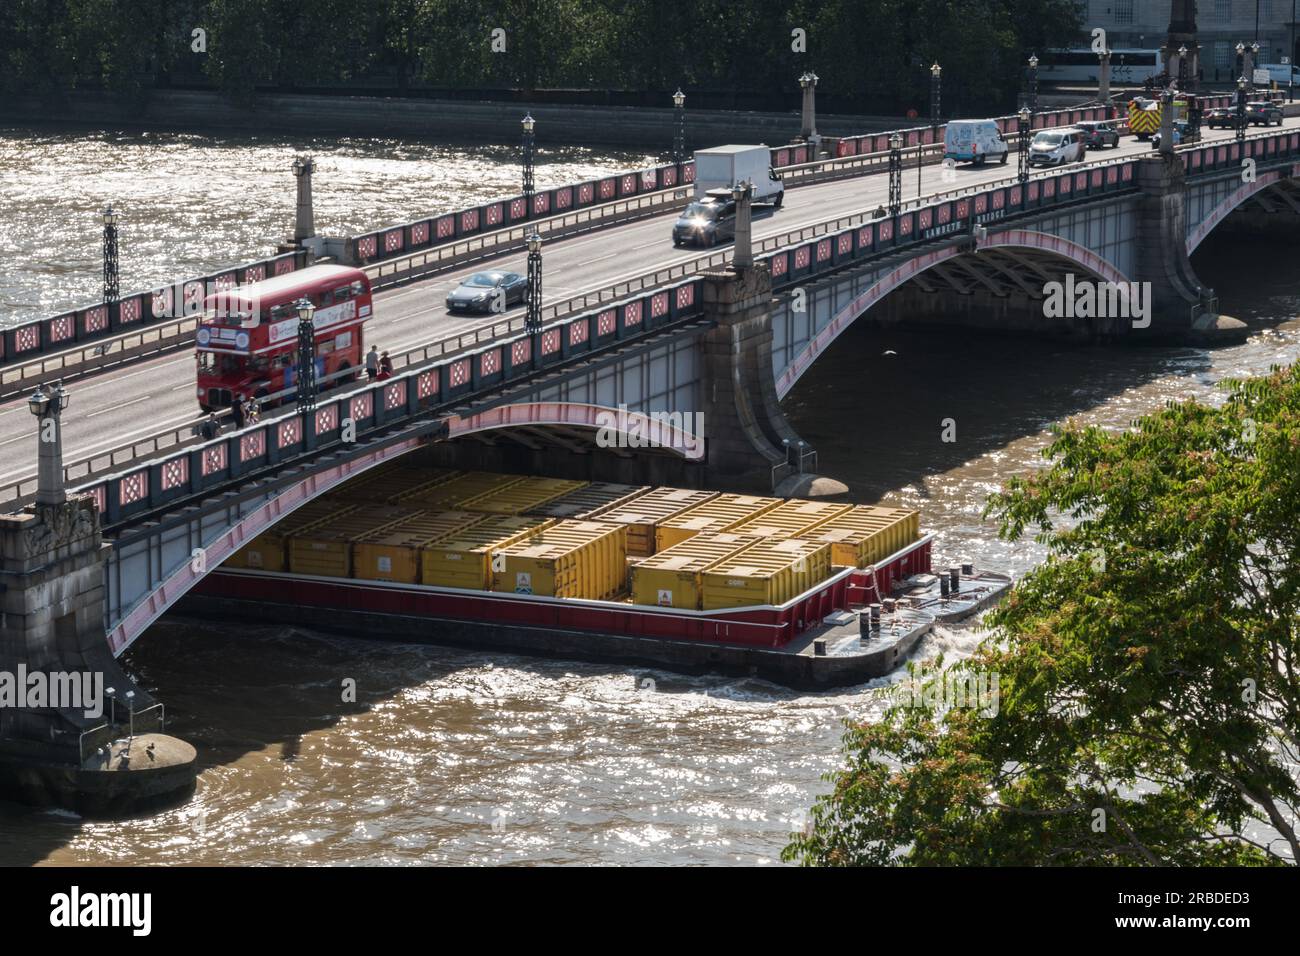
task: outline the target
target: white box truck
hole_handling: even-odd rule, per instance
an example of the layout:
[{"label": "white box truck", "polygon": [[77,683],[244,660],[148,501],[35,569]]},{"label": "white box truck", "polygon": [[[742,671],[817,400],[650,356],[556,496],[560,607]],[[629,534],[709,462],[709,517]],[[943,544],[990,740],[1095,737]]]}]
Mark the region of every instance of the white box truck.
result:
[{"label": "white box truck", "polygon": [[750,181],[753,185],[753,202],[766,203],[778,208],[782,205],[784,185],[771,167],[771,150],[765,145],[727,145],[695,151],[695,193],[697,201],[703,201],[710,189],[730,189],[737,181]]}]

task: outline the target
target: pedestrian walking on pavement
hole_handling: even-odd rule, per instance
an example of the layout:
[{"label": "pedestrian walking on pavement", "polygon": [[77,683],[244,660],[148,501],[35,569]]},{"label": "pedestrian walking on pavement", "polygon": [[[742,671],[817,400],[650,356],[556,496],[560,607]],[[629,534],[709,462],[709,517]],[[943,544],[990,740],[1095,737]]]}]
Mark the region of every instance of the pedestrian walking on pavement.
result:
[{"label": "pedestrian walking on pavement", "polygon": [[235,430],[242,430],[247,423],[246,406],[244,398],[240,396],[236,396],[232,406],[232,417],[234,422]]},{"label": "pedestrian walking on pavement", "polygon": [[387,350],[381,354],[379,366],[382,377],[388,377],[392,375],[394,370],[392,361]]},{"label": "pedestrian walking on pavement", "polygon": [[372,345],[371,349],[366,356],[366,371],[368,380],[373,381],[377,378],[379,372],[380,358],[377,346]]},{"label": "pedestrian walking on pavement", "polygon": [[210,412],[208,418],[201,423],[199,430],[200,437],[204,440],[210,440],[216,437],[220,433],[221,425],[215,412]]}]

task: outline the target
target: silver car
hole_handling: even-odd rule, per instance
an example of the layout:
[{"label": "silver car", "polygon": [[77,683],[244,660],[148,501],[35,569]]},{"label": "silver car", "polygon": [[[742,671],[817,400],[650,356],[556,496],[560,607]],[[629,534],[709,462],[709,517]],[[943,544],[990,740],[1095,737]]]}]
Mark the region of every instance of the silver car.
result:
[{"label": "silver car", "polygon": [[1058,166],[1083,160],[1085,149],[1083,133],[1075,128],[1040,130],[1032,139],[1029,149],[1029,165]]}]

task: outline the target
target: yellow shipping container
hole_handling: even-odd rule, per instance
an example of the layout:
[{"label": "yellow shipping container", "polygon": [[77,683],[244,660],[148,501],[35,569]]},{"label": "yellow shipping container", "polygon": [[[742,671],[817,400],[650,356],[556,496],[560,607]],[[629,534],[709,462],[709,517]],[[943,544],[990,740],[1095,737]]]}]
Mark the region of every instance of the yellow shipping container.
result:
[{"label": "yellow shipping container", "polygon": [[557,518],[582,519],[593,519],[602,512],[616,508],[627,503],[651,490],[649,486],[640,486],[603,482],[592,482],[580,489],[565,494],[536,508],[528,510],[524,514]]},{"label": "yellow shipping container", "polygon": [[336,520],[320,523],[295,534],[290,538],[288,550],[289,568],[293,573],[332,577],[351,577],[353,542],[373,532],[386,529],[413,518],[418,512],[414,509],[391,506],[377,506],[369,508],[357,508]]},{"label": "yellow shipping container", "polygon": [[700,610],[702,606],[702,573],[723,561],[760,542],[760,537],[721,533],[701,533],[635,563],[631,570],[631,590],[634,603],[644,605]]},{"label": "yellow shipping container", "polygon": [[740,522],[726,529],[735,533],[756,535],[767,538],[793,538],[802,536],[830,520],[852,510],[853,505],[790,499],[773,509],[765,511],[752,519]]},{"label": "yellow shipping container", "polygon": [[520,483],[526,480],[524,476],[475,471],[463,473],[434,487],[416,491],[402,497],[399,503],[434,511],[455,510],[470,510],[464,506],[469,501]]},{"label": "yellow shipping container", "polygon": [[561,521],[533,536],[500,549],[494,562],[492,590],[555,597],[599,600],[613,597],[624,590],[627,527],[621,524],[583,521]]},{"label": "yellow shipping container", "polygon": [[281,572],[288,569],[287,552],[287,541],[292,535],[315,525],[339,518],[354,510],[356,506],[325,498],[318,498],[306,503],[285,517],[271,528],[256,537],[225,561],[223,566]]},{"label": "yellow shipping container", "polygon": [[781,605],[829,577],[831,567],[831,546],[827,544],[790,538],[772,541],[766,540],[720,562],[701,574],[702,610],[713,610],[756,605]]},{"label": "yellow shipping container", "polygon": [[669,488],[658,488],[638,497],[628,503],[600,512],[599,521],[628,525],[627,550],[630,555],[645,557],[654,553],[656,544],[656,529],[658,524],[686,510],[718,497],[718,492]]},{"label": "yellow shipping container", "polygon": [[882,560],[917,540],[919,536],[919,513],[914,511],[866,506],[858,506],[822,525],[806,536],[810,539],[831,544],[833,563],[837,565],[864,567]]},{"label": "yellow shipping container", "polygon": [[373,468],[329,493],[329,497],[364,505],[379,503],[394,504],[399,497],[432,487],[452,479],[461,473],[452,469],[428,467],[405,463],[400,459]]},{"label": "yellow shipping container", "polygon": [[733,527],[767,512],[782,504],[783,499],[733,494],[722,494],[713,499],[674,516],[659,523],[656,528],[656,553],[687,540],[698,534],[727,531]]},{"label": "yellow shipping container", "polygon": [[461,532],[486,519],[487,515],[460,511],[446,512],[419,512],[410,519],[388,528],[377,530],[358,539],[353,545],[353,576],[362,579],[415,583],[420,581],[421,549]]},{"label": "yellow shipping container", "polygon": [[465,510],[489,513],[518,515],[526,513],[551,501],[560,496],[580,489],[586,485],[586,481],[539,477],[525,479],[465,501],[461,507]]},{"label": "yellow shipping container", "polygon": [[508,545],[527,538],[554,524],[552,519],[517,516],[486,516],[482,521],[421,550],[421,583],[426,585],[483,590],[491,590],[491,556]]}]

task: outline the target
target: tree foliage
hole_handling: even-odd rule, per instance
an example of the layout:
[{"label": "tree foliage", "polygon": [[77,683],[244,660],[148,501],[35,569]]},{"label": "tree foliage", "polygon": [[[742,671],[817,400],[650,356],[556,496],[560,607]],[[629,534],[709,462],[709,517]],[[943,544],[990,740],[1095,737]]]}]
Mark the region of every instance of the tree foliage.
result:
[{"label": "tree foliage", "polygon": [[1051,467],[1012,481],[987,505],[1008,540],[1032,533],[1049,547],[1049,560],[1024,578],[991,617],[992,637],[954,672],[997,674],[1001,705],[991,719],[968,707],[940,713],[896,703],[878,723],[851,726],[845,738],[848,766],[833,776],[834,789],[814,808],[813,825],[786,849],[786,858],[810,864],[1105,865],[1294,863],[1298,856],[1296,755],[1300,744],[1300,370],[1300,365],[1228,386],[1222,407],[1181,402],[1144,418],[1122,433],[1065,425],[1045,452]]},{"label": "tree foliage", "polygon": [[[1008,109],[1014,100],[1028,52],[1072,43],[1081,23],[1079,0],[747,0],[496,0],[196,0],[9,0],[0,6],[0,48],[7,89],[48,91],[89,84],[124,90],[167,80],[171,72],[206,77],[226,94],[247,100],[258,87],[285,89],[301,87],[558,88],[657,91],[675,88],[794,97],[796,76],[809,68],[821,75],[820,91],[863,111],[929,110],[929,64],[938,59],[946,69],[945,108],[951,114]],[[207,30],[207,51],[191,50],[191,31]],[[792,50],[794,29],[806,30],[806,52]],[[504,30],[506,50],[494,53],[492,39],[494,30]]]}]

